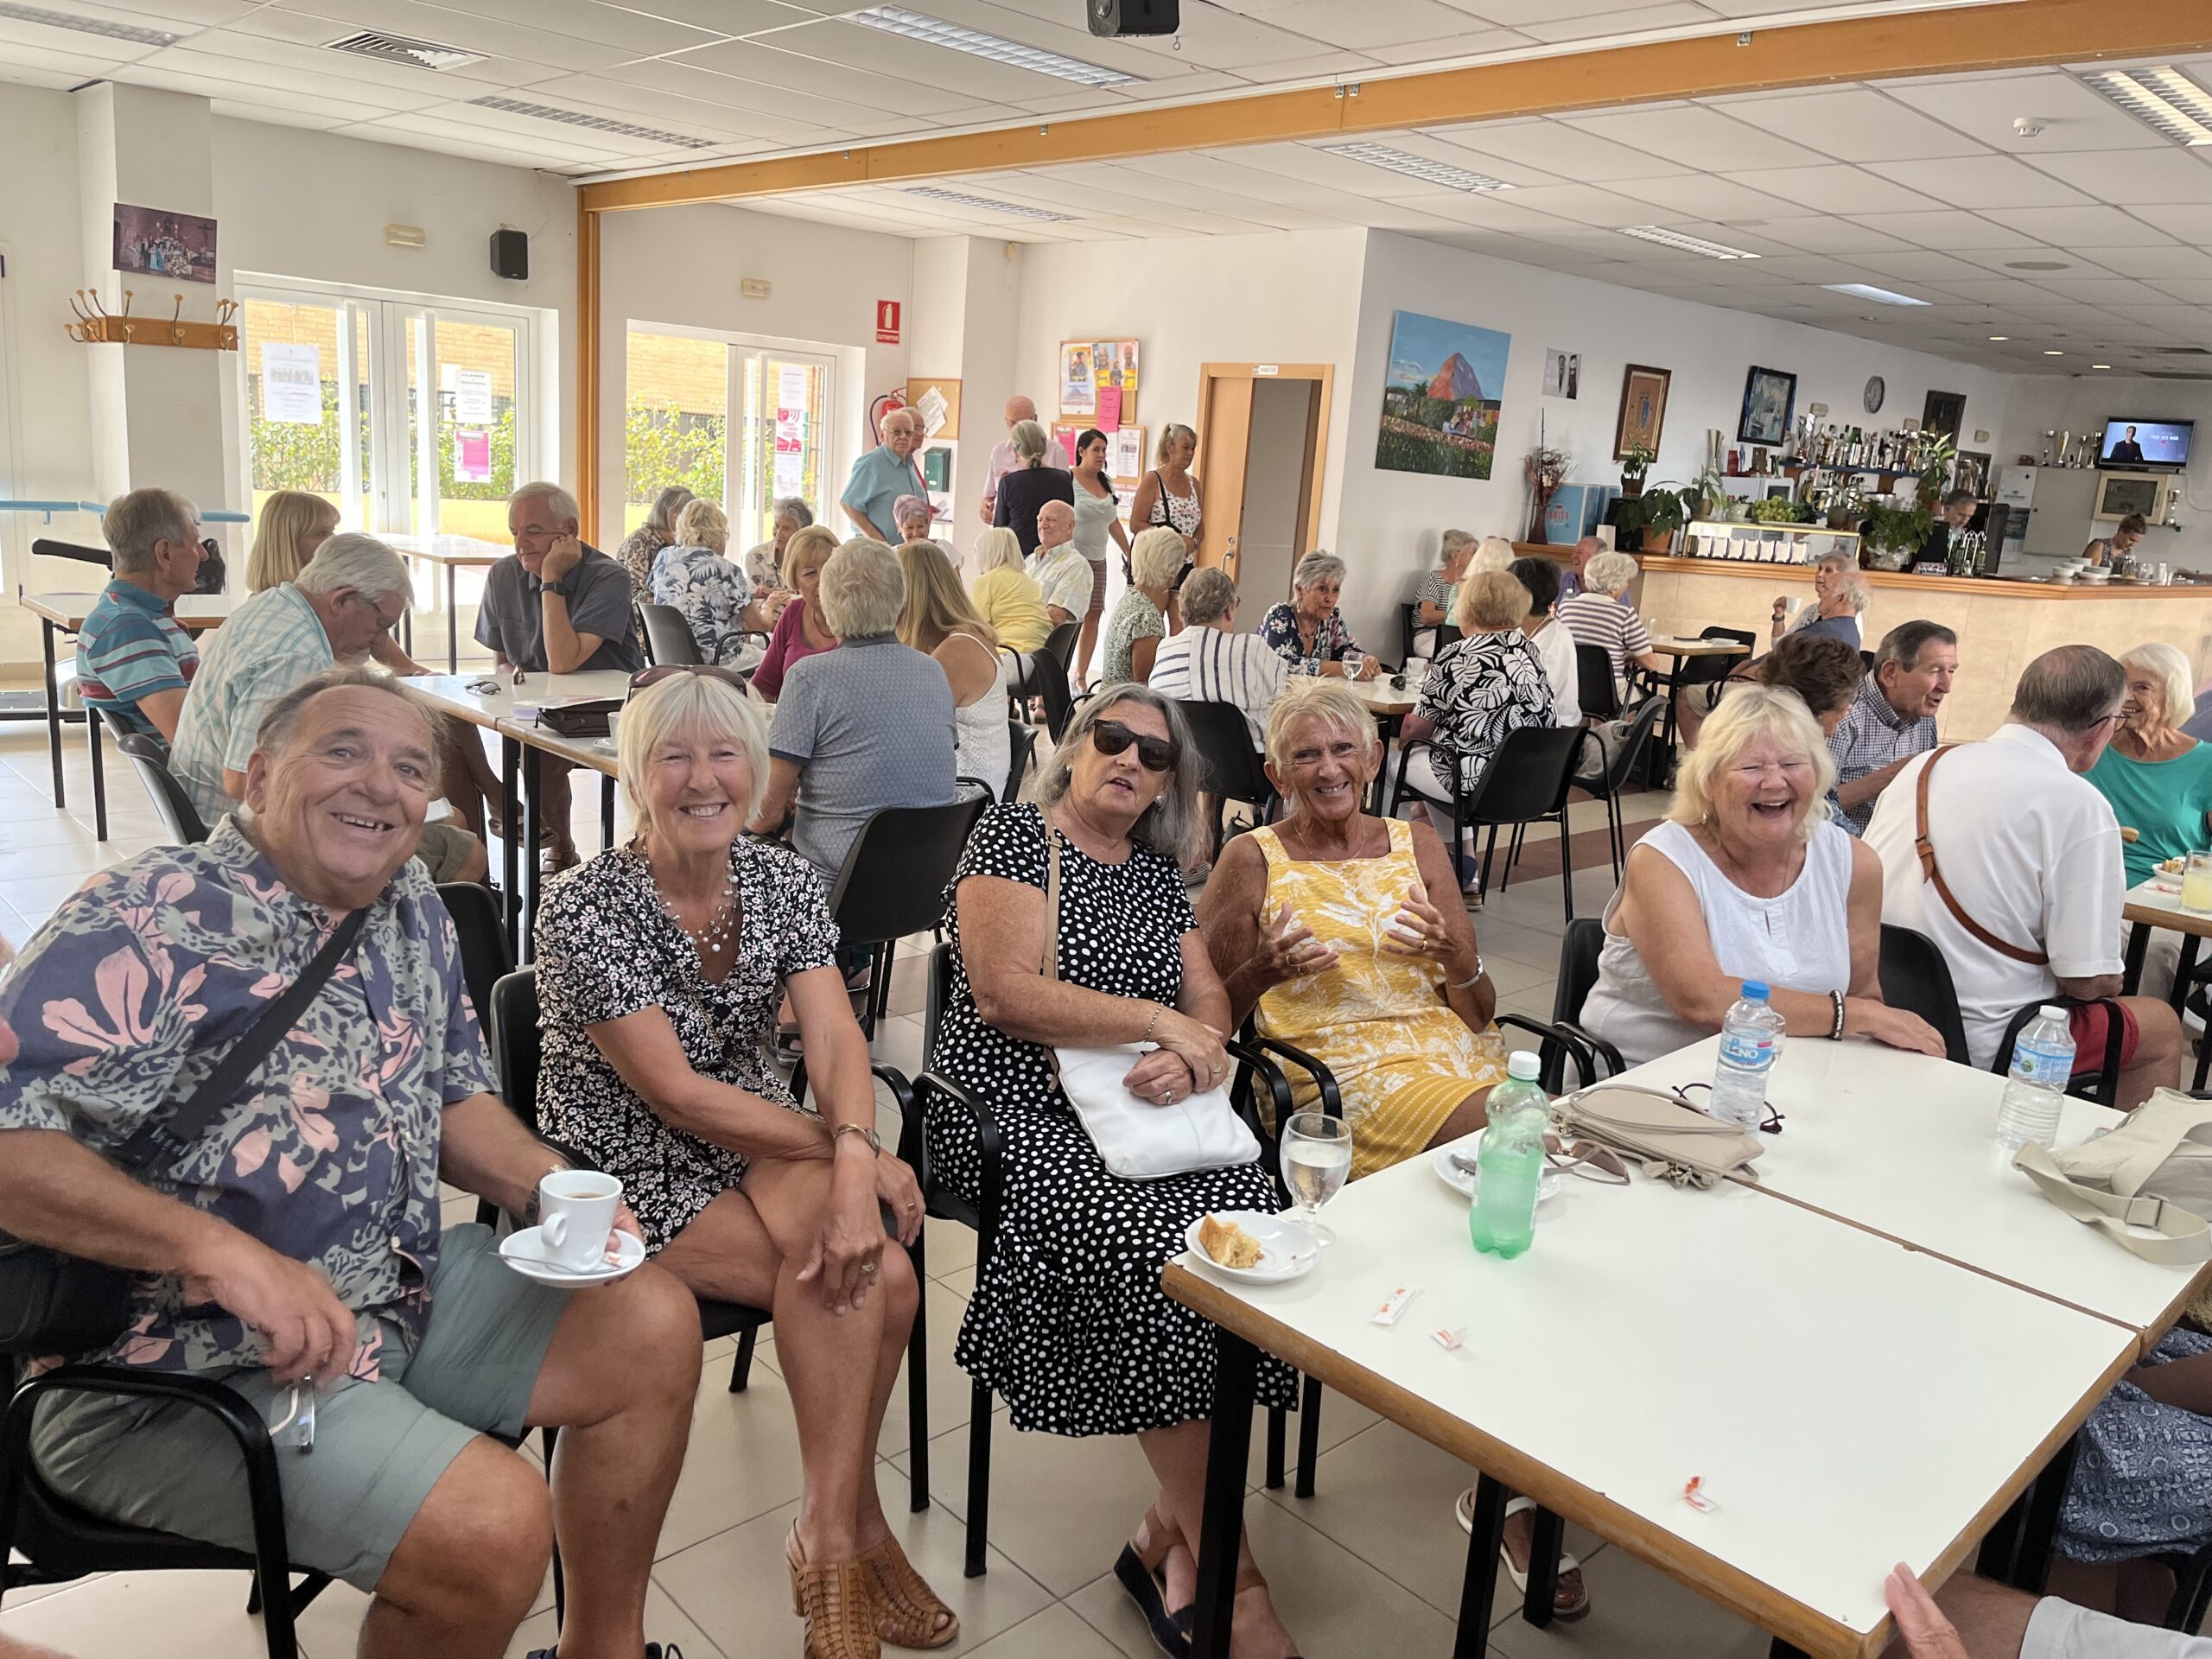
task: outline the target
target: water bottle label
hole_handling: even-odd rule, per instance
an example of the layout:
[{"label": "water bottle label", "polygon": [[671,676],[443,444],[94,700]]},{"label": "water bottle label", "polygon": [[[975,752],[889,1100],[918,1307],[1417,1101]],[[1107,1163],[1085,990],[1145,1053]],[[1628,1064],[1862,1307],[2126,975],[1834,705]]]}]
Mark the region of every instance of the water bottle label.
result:
[{"label": "water bottle label", "polygon": [[1764,1033],[1723,1032],[1719,1045],[1719,1057],[1724,1064],[1753,1071],[1764,1070],[1775,1057],[1771,1039]]},{"label": "water bottle label", "polygon": [[2047,1049],[2023,1045],[2015,1049],[2012,1074],[2020,1080],[2043,1087],[2063,1088],[2070,1079],[2073,1056],[2070,1051]]}]

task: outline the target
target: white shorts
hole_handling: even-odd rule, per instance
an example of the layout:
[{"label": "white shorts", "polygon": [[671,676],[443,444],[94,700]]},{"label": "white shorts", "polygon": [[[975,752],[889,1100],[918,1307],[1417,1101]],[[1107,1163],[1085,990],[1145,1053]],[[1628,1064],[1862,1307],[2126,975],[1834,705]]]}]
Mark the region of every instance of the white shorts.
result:
[{"label": "white shorts", "polygon": [[2020,1649],[2020,1659],[2212,1659],[2212,1639],[2131,1623],[2046,1596],[2033,1609]]}]

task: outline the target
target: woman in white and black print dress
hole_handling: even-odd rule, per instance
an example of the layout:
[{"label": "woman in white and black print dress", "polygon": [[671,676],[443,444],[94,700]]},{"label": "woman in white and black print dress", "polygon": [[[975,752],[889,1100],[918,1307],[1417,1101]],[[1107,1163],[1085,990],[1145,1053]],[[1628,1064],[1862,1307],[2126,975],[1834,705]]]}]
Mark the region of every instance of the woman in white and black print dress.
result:
[{"label": "woman in white and black print dress", "polygon": [[[1166,525],[1184,537],[1186,555],[1185,570],[1173,584],[1178,591],[1198,555],[1203,513],[1200,480],[1190,472],[1198,445],[1196,433],[1187,425],[1171,423],[1164,428],[1155,448],[1155,469],[1142,477],[1133,498],[1129,522],[1135,530]],[[1180,632],[1180,617],[1171,602],[1170,613],[1171,632]],[[1124,576],[1128,577],[1128,552],[1124,549]]]},{"label": "woman in white and black print dress", "polygon": [[[1046,1046],[1157,1044],[1128,1074],[1139,1098],[1164,1103],[1225,1082],[1230,1062],[1220,1043],[1230,1012],[1189,904],[1178,861],[1195,857],[1204,833],[1195,806],[1197,760],[1174,703],[1147,687],[1122,684],[1084,706],[1037,778],[1034,802],[991,808],[976,829],[950,891],[954,969],[933,1056],[933,1068],[991,1103],[1004,1135],[1006,1187],[995,1249],[979,1272],[956,1350],[959,1364],[1007,1400],[1014,1427],[1071,1435],[1136,1435],[1159,1482],[1159,1497],[1116,1570],[1158,1632],[1178,1635],[1168,1615],[1193,1603],[1196,1564],[1184,1541],[1198,1537],[1216,1357],[1215,1327],[1161,1292],[1160,1268],[1184,1248],[1188,1225],[1205,1213],[1280,1207],[1269,1171],[1260,1162],[1139,1183],[1110,1175],[1057,1086]],[[980,1170],[971,1120],[957,1107],[938,1107],[925,1124],[931,1167],[973,1202]],[[1294,1651],[1247,1550],[1238,1567],[1237,1628],[1255,1656]],[[1058,837],[1061,886],[1057,983],[1044,978],[1049,834]],[[1292,1373],[1263,1361],[1259,1394],[1269,1405],[1290,1402]]]},{"label": "woman in white and black print dress", "polygon": [[[907,1166],[877,1147],[869,1056],[833,960],[839,938],[812,868],[787,849],[743,838],[769,771],[766,726],[741,683],[709,670],[676,672],[632,698],[621,725],[619,771],[640,833],[568,874],[549,889],[537,930],[542,1052],[537,1105],[544,1129],[620,1179],[658,1263],[700,1296],[769,1308],[797,1424],[804,1482],[803,1505],[785,1543],[795,1605],[807,1619],[806,1654],[818,1659],[874,1659],[880,1639],[925,1649],[954,1640],[958,1620],[912,1568],[877,1499],[874,1446],[910,1333],[918,1294],[911,1261],[885,1234],[910,1245],[921,1226],[920,1190]],[[762,1051],[785,996],[798,1021],[817,1115],[798,1108]]]}]

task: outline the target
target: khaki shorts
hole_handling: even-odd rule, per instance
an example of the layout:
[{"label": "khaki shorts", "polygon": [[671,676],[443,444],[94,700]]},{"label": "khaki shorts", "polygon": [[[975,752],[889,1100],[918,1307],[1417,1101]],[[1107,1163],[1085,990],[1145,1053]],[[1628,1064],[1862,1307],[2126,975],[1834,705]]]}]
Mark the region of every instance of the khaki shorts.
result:
[{"label": "khaki shorts", "polygon": [[457,873],[465,866],[479,845],[476,838],[457,823],[426,823],[423,827],[416,856],[425,866],[434,883],[457,879]]},{"label": "khaki shorts", "polygon": [[2020,1648],[2020,1659],[2212,1659],[2212,1639],[2122,1621],[2048,1596],[2039,1601],[2033,1611]]},{"label": "khaki shorts", "polygon": [[[316,1569],[372,1593],[401,1538],[448,1465],[480,1430],[516,1439],[569,1294],[529,1281],[499,1261],[489,1229],[467,1224],[446,1230],[432,1290],[432,1314],[419,1349],[410,1356],[387,1323],[378,1382],[347,1380],[318,1399],[314,1450],[301,1453],[285,1439],[277,1450],[289,1554],[296,1567]],[[49,1397],[37,1416],[33,1451],[54,1488],[99,1515],[245,1551],[253,1548],[249,1507],[235,1440],[209,1414],[187,1405],[82,1395]],[[233,1372],[223,1379],[270,1423],[283,1420],[290,1389],[260,1370]]]}]

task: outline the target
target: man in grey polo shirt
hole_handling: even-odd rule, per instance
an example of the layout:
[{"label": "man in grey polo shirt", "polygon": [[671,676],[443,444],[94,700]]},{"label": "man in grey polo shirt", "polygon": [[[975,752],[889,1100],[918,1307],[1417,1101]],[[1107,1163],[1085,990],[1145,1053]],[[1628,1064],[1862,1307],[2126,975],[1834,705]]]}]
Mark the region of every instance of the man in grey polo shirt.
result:
[{"label": "man in grey polo shirt", "polygon": [[1894,627],[1883,638],[1872,671],[1864,677],[1851,708],[1827,742],[1838,771],[1832,798],[1840,825],[1855,836],[1863,836],[1882,792],[1908,761],[1937,745],[1936,715],[1952,686],[1959,662],[1956,636],[1949,627],[1928,620],[1912,620]]},{"label": "man in grey polo shirt", "polygon": [[[580,541],[581,513],[574,497],[554,483],[525,484],[509,499],[508,523],[516,553],[493,566],[487,575],[474,637],[492,650],[501,670],[518,666],[531,673],[564,674],[606,670],[635,672],[645,665],[632,624],[632,591],[627,573],[618,562]],[[570,830],[571,794],[567,765],[543,756],[543,806],[551,836],[546,866],[557,870],[578,861]]]},{"label": "man in grey polo shirt", "polygon": [[767,795],[752,829],[772,834],[797,805],[792,847],[816,868],[827,890],[833,885],[853,840],[870,816],[884,808],[944,804],[954,799],[956,772],[954,707],[944,670],[929,657],[900,643],[893,633],[905,602],[904,575],[892,550],[871,540],[843,543],[822,569],[818,588],[824,620],[841,641],[840,648],[794,663],[785,677],[770,731],[771,770]]}]

